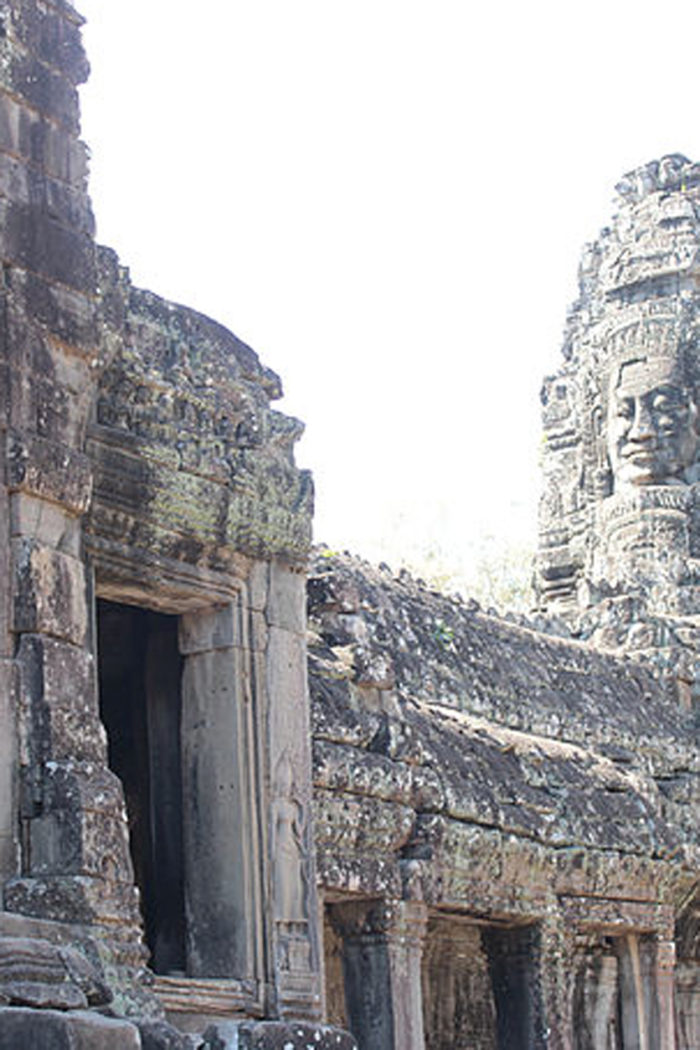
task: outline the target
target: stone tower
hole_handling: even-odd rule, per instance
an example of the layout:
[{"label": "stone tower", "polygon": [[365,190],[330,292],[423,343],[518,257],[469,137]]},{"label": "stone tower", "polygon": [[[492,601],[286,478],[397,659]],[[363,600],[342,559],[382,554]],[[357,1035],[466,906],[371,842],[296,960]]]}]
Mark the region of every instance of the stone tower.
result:
[{"label": "stone tower", "polygon": [[698,443],[698,385],[700,377],[700,167],[675,153],[628,173],[617,186],[617,211],[611,224],[584,253],[580,269],[580,293],[568,316],[562,369],[544,382],[542,397],[545,436],[544,485],[540,511],[540,544],[537,575],[540,600],[544,606],[568,617],[579,633],[606,647],[653,652],[655,661],[670,664],[681,678],[688,679],[696,645],[695,618],[699,610],[698,576],[700,543]]}]

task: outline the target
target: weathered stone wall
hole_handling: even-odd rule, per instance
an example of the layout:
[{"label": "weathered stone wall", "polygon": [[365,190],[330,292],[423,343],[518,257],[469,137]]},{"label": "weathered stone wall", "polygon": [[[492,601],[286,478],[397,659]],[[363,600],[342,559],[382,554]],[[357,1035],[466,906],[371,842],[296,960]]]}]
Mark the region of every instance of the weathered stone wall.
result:
[{"label": "weathered stone wall", "polygon": [[[359,921],[364,935],[393,939],[364,916],[362,901],[405,901],[432,918],[422,936],[425,1032],[409,1045],[517,1046],[540,1045],[545,1028],[551,1028],[550,1046],[568,1046],[588,1000],[594,1028],[610,1017],[634,994],[624,990],[623,975],[641,952],[659,989],[663,986],[664,954],[698,877],[700,772],[693,717],[640,661],[616,658],[499,620],[426,589],[405,574],[400,579],[352,558],[318,553],[309,580],[309,647],[318,863],[330,919],[349,953]],[[373,1046],[364,1018],[371,1012],[353,999],[352,971],[346,960],[345,984],[350,1027]],[[491,997],[479,1000],[487,1015],[449,1004],[449,994],[463,1001],[472,982],[485,980]],[[653,992],[657,1034],[674,1025],[670,992]],[[503,1004],[509,996],[530,1004],[526,1012],[509,1017]],[[388,982],[398,998],[417,994],[409,981]],[[623,1046],[630,1046],[638,1008],[631,1002]],[[448,916],[457,912],[466,925],[452,930]],[[518,931],[537,931],[528,943],[518,941]],[[498,1003],[499,981],[512,990]],[[498,1019],[488,1029],[488,1002]],[[459,930],[472,940],[468,954]],[[612,963],[595,963],[608,950]]]},{"label": "weathered stone wall", "polygon": [[[498,619],[347,557],[314,557],[305,608],[313,486],[292,455],[302,425],[272,409],[281,385],[250,348],[213,321],[134,287],[113,252],[95,247],[76,89],[87,73],[77,12],[63,0],[7,0],[0,14],[0,665],[0,1045],[93,1046],[149,1050],[238,1047],[352,1047],[351,1036],[323,1026],[321,925],[327,945],[326,993],[332,1021],[352,1028],[364,1050],[504,1050],[695,1050],[699,1040],[698,917],[698,751],[693,709],[696,637],[697,370],[696,351],[697,168],[675,156],[631,174],[621,186],[621,213],[583,265],[581,299],[572,312],[565,367],[545,388],[546,473],[540,577],[543,601],[567,614],[576,641]],[[183,959],[161,967],[152,938],[149,974],[143,920],[147,899],[157,899],[165,856],[177,871]],[[98,641],[131,647],[105,659]]]},{"label": "weathered stone wall", "polygon": [[[3,549],[9,551],[2,619],[9,631],[4,651],[14,655],[14,685],[4,730],[18,742],[18,757],[4,768],[13,771],[15,794],[2,816],[22,832],[11,861],[4,850],[6,873],[18,876],[5,885],[5,907],[49,918],[96,919],[122,928],[133,941],[138,917],[118,784],[106,771],[105,738],[97,717],[93,661],[90,653],[88,580],[81,542],[81,520],[91,499],[92,473],[83,449],[85,430],[98,370],[97,266],[86,180],[85,149],[78,139],[79,116],[77,87],[88,71],[80,42],[80,18],[68,3],[44,4],[16,0],[3,9],[0,159],[2,174],[0,242],[3,270],[2,306],[3,450],[6,500],[2,523],[10,531]],[[105,880],[113,886],[108,897],[101,891]]]},{"label": "weathered stone wall", "polygon": [[[321,1027],[320,943],[311,824],[310,742],[304,637],[305,563],[310,540],[312,489],[309,475],[295,467],[292,450],[302,426],[269,407],[281,393],[280,382],[237,337],[208,319],[132,287],[114,252],[96,248],[86,181],[86,149],[79,140],[78,84],[88,75],[77,12],[62,0],[10,0],[0,11],[0,447],[2,458],[0,636],[0,869],[4,910],[0,917],[0,1001],[0,1043],[45,1039],[48,1045],[191,1046],[192,1042],[141,1021],[167,1012],[200,1037],[209,1022],[208,1045],[234,1038],[259,1048],[307,1039],[349,1047],[349,1038]],[[162,675],[157,696],[153,660],[146,669],[144,738],[136,743],[150,769],[157,733],[150,717],[176,704],[179,732],[168,761],[182,764],[181,829],[186,945],[185,974],[146,975],[142,920],[129,837],[150,803],[146,796],[125,808],[124,785],[113,767],[119,748],[106,736],[98,701],[97,598],[128,615],[131,607],[174,618],[174,658],[182,673]],[[138,1018],[142,1034],[133,1026],[50,1017],[50,1010],[90,1007]],[[245,1017],[307,1020],[296,1033],[287,1024],[234,1028]],[[65,943],[75,943],[90,975],[79,977]]]},{"label": "weathered stone wall", "polygon": [[[103,353],[110,361],[100,380],[86,446],[96,469],[95,494],[89,528],[94,556],[103,567],[100,575],[107,580],[110,562],[139,558],[157,571],[158,558],[168,565],[181,561],[203,570],[240,573],[241,554],[253,558],[276,558],[303,567],[310,543],[313,496],[310,474],[294,467],[293,447],[304,429],[298,421],[272,409],[270,401],[281,396],[281,380],[261,364],[256,354],[227,330],[202,315],[132,287],[113,252],[99,250]],[[154,593],[164,584],[161,571],[153,581]]]}]

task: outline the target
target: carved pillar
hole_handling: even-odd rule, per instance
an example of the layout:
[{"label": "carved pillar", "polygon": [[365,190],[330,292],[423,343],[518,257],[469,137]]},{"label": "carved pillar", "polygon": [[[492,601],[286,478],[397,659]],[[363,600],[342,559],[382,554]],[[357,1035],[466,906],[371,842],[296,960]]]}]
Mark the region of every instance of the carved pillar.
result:
[{"label": "carved pillar", "polygon": [[313,845],[310,734],[306,657],[306,597],[305,576],[274,560],[268,566],[259,568],[250,593],[264,597],[266,640],[263,662],[266,722],[268,797],[268,830],[273,953],[275,962],[272,976],[278,1017],[319,1018],[322,1006],[320,929]]},{"label": "carved pillar", "polygon": [[421,972],[427,925],[427,910],[425,904],[415,901],[387,901],[360,905],[340,905],[332,908],[332,921],[343,937],[343,958],[349,1027],[364,1050],[425,1050]]},{"label": "carved pillar", "polygon": [[607,943],[609,939],[594,934],[589,936],[582,935],[573,961],[574,983],[573,1008],[573,1045],[576,1050],[617,1050],[618,980],[619,965],[617,956],[611,944]]}]

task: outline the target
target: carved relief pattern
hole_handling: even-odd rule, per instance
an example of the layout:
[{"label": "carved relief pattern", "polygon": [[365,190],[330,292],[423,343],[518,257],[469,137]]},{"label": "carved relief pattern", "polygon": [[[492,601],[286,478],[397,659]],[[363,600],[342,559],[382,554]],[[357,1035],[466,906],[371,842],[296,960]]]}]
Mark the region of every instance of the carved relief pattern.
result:
[{"label": "carved relief pattern", "polygon": [[611,225],[585,253],[579,271],[579,297],[569,313],[564,345],[565,363],[558,374],[546,380],[542,391],[544,434],[544,489],[540,506],[539,593],[542,604],[572,617],[591,606],[633,592],[641,595],[649,612],[671,617],[689,611],[697,583],[697,549],[698,409],[700,301],[696,288],[700,241],[700,167],[675,154],[629,173],[618,185],[618,210]]},{"label": "carved relief pattern", "polygon": [[[122,517],[112,529],[112,516],[125,513],[133,518],[132,535],[144,525],[192,535],[199,543],[230,548],[257,556],[280,554],[303,556],[308,549],[313,496],[310,474],[295,467],[293,449],[304,428],[300,422],[270,408],[270,400],[282,395],[278,377],[262,366],[253,351],[222,327],[200,315],[129,287],[127,275],[106,271],[102,279],[116,284],[126,304],[115,319],[106,320],[104,342],[118,346],[101,378],[87,450],[96,464],[96,498],[90,526],[96,535],[118,535],[124,528]],[[202,510],[200,521],[191,512],[192,494]]]}]

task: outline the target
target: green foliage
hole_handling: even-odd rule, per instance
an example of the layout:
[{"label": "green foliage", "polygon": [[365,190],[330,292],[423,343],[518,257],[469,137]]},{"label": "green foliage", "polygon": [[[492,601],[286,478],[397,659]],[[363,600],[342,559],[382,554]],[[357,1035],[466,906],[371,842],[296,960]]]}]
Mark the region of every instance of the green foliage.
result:
[{"label": "green foliage", "polygon": [[433,634],[435,639],[442,648],[448,649],[452,646],[454,639],[454,630],[442,620],[436,620]]},{"label": "green foliage", "polygon": [[[449,552],[436,546],[430,546],[422,551],[415,548],[400,560],[399,566],[408,569],[412,575],[424,580],[429,586],[444,593],[459,593],[465,598],[473,598],[485,609],[492,607],[502,614],[508,610],[526,612],[532,608],[533,601],[531,584],[533,568],[534,548],[524,542],[496,540],[492,535],[485,535],[464,552]],[[441,641],[440,634],[436,626],[436,638]]]}]

